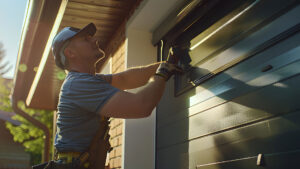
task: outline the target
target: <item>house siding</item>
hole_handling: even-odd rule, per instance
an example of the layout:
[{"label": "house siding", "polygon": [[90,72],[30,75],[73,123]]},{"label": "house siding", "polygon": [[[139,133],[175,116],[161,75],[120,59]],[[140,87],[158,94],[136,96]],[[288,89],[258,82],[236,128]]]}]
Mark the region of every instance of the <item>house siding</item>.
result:
[{"label": "house siding", "polygon": [[29,154],[25,152],[24,148],[21,144],[14,142],[13,137],[5,126],[5,121],[4,121],[0,119],[0,138],[1,136],[0,143],[0,169],[29,169],[31,168],[30,163],[30,156]]}]

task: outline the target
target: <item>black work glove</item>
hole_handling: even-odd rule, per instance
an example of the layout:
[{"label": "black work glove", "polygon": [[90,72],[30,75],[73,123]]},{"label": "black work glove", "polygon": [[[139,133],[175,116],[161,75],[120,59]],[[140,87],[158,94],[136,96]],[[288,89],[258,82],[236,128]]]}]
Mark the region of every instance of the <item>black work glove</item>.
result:
[{"label": "black work glove", "polygon": [[177,72],[181,73],[182,71],[183,73],[182,69],[177,66],[177,65],[166,62],[162,62],[159,66],[155,74],[156,75],[163,77],[167,82],[171,76]]}]

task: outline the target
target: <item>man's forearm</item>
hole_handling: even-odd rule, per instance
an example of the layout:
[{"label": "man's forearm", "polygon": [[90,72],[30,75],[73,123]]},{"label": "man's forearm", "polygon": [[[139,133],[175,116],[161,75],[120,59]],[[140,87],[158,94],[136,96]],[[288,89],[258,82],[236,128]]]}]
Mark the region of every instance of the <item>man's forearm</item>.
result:
[{"label": "man's forearm", "polygon": [[144,85],[149,81],[150,77],[154,75],[157,69],[160,64],[160,62],[158,62],[152,64],[140,67],[134,67],[127,70],[123,72],[116,74],[122,82],[117,82],[115,82],[120,84],[122,83],[123,86],[121,87],[124,89],[131,89],[143,86]]},{"label": "man's forearm", "polygon": [[140,81],[140,83],[144,83],[142,85],[146,84],[149,80],[155,73],[157,69],[161,62],[156,62],[158,63],[155,63],[148,65],[140,67],[134,67],[127,70],[128,74],[128,76],[131,76],[138,77],[138,78]]},{"label": "man's forearm", "polygon": [[151,114],[152,111],[155,106],[157,105],[161,98],[162,97],[166,82],[164,78],[160,76],[152,76],[152,77],[147,84],[143,89],[138,91],[137,95],[141,96],[141,102],[145,108],[147,112]]},{"label": "man's forearm", "polygon": [[164,91],[166,82],[164,78],[160,76],[153,76],[149,82],[138,91],[136,93],[132,93],[125,91],[120,91],[113,95],[103,107],[99,113],[104,116],[108,117],[121,118],[141,118],[146,117],[150,115],[153,109],[157,104],[162,96]]}]

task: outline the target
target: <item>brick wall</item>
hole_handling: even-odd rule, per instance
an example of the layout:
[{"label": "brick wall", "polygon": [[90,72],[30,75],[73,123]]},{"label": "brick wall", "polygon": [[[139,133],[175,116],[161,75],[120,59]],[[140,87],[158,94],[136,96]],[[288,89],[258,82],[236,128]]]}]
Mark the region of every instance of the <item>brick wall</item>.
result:
[{"label": "brick wall", "polygon": [[[122,164],[122,154],[123,146],[122,148],[123,138],[123,119],[116,119],[112,118],[110,126],[111,126],[110,133],[111,137],[110,138],[110,142],[113,148],[109,155],[109,164],[111,169],[120,169]],[[112,61],[112,73],[116,73],[121,72],[125,70],[125,55],[126,51],[125,34],[125,26],[121,25],[123,26],[119,29],[118,35],[117,35],[113,38],[114,44],[110,47],[113,47],[110,49],[114,52],[111,53]]]},{"label": "brick wall", "polygon": [[115,54],[113,55],[112,60],[112,73],[117,73],[125,70],[125,51],[126,53],[125,44],[125,37],[122,41],[122,42]]},{"label": "brick wall", "polygon": [[111,129],[110,131],[111,137],[110,141],[113,148],[109,155],[109,164],[112,169],[117,169],[121,168],[122,160],[122,154],[123,146],[122,148],[123,138],[123,119],[112,119],[111,124]]}]

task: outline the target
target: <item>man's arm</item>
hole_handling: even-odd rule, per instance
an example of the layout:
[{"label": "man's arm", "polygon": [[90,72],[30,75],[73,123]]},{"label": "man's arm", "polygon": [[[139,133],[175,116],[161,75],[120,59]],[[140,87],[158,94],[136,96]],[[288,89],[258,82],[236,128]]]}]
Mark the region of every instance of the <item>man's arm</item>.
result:
[{"label": "man's arm", "polygon": [[141,67],[137,67],[131,68],[123,72],[118,73],[116,74],[112,74],[112,78],[111,85],[122,90],[129,89],[131,89],[143,86],[144,85],[149,81],[150,77],[154,75],[157,69],[160,64],[160,62],[156,63]]},{"label": "man's arm", "polygon": [[106,104],[102,108],[99,113],[104,116],[108,117],[121,118],[140,118],[149,116],[154,108],[158,103],[163,93],[165,86],[166,80],[162,77],[155,75],[149,81],[144,87],[144,88],[136,93],[131,93],[124,91],[120,91],[110,98]]}]

